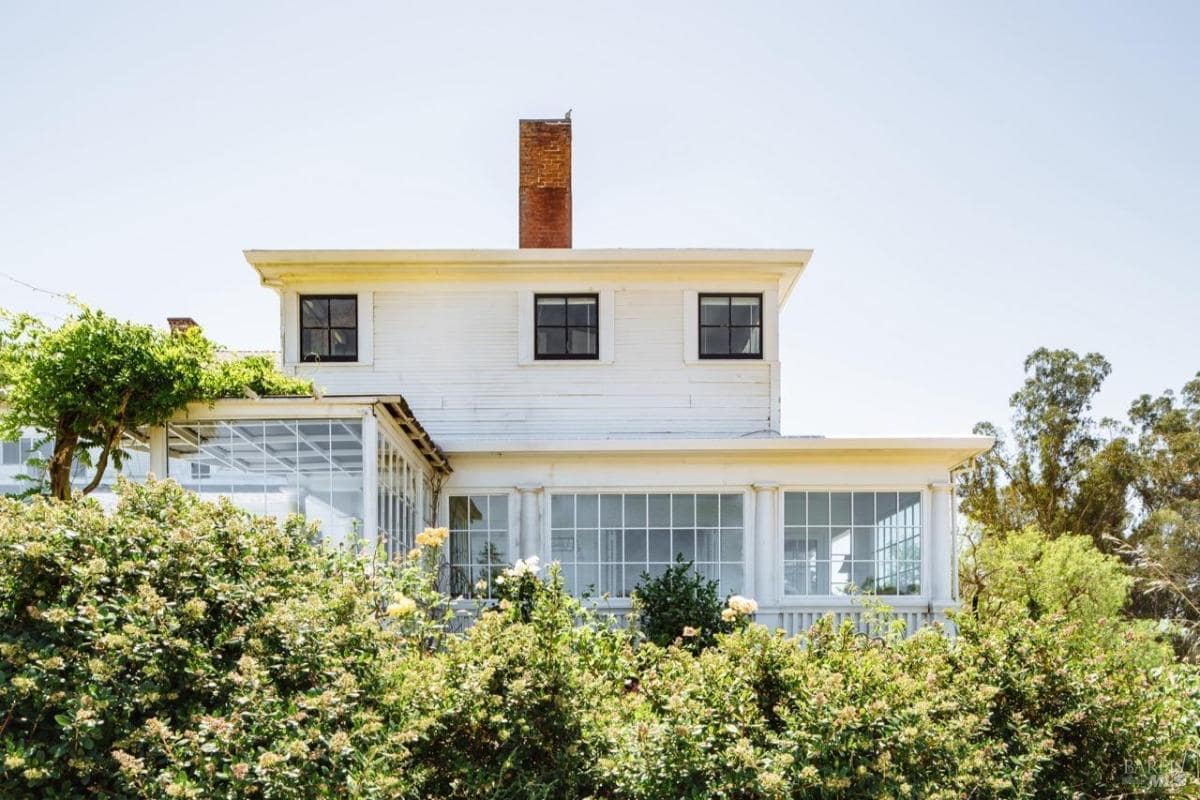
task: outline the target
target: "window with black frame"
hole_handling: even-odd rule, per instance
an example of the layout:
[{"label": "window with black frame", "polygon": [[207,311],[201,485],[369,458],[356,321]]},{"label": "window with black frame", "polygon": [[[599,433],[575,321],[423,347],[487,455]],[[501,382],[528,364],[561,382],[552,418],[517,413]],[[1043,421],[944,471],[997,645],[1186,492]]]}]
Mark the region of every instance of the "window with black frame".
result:
[{"label": "window with black frame", "polygon": [[570,359],[598,359],[598,294],[576,294],[548,295],[540,294],[535,296],[535,358],[541,360]]},{"label": "window with black frame", "polygon": [[700,294],[699,299],[699,354],[701,358],[744,359],[762,359],[762,294]]},{"label": "window with black frame", "polygon": [[356,361],[358,356],[358,312],[356,295],[302,295],[300,299],[300,353],[303,361],[314,362],[321,361],[344,362]]}]

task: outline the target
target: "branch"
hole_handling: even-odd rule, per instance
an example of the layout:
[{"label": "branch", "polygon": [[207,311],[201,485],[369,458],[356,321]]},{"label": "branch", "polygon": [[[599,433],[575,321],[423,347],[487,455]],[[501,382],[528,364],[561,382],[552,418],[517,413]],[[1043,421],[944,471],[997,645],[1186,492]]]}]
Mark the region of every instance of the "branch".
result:
[{"label": "branch", "polygon": [[124,432],[124,419],[127,407],[131,398],[132,390],[127,390],[123,396],[117,414],[117,422],[109,429],[109,433],[96,465],[96,471],[91,481],[81,490],[81,494],[86,496],[96,489],[100,484],[106,469],[111,451],[119,441]]}]

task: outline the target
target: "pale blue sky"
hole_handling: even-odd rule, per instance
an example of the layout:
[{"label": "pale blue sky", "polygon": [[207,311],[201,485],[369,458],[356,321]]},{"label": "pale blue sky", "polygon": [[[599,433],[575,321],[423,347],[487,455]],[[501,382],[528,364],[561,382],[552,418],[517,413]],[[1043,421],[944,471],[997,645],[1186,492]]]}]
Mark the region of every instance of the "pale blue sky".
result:
[{"label": "pale blue sky", "polygon": [[[244,247],[508,247],[516,244],[516,119],[575,111],[575,242],[578,247],[812,247],[816,256],[783,315],[783,430],[790,433],[965,432],[979,418],[1003,420],[1026,353],[1040,345],[1102,351],[1115,365],[1098,412],[1121,414],[1134,394],[1182,385],[1200,366],[1200,4],[1192,3],[725,3],[203,3],[2,3],[0,17],[0,273],[77,296],[121,316],[158,323],[167,315],[194,315],[215,339],[237,348],[277,347],[277,305],[240,256]],[[0,305],[54,314],[63,306],[0,277]]]}]

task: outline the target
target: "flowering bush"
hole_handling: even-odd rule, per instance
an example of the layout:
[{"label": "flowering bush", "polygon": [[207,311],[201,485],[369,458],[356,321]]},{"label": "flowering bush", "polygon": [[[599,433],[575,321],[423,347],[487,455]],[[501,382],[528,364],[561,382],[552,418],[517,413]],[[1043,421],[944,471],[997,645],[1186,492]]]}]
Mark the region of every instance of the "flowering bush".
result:
[{"label": "flowering bush", "polygon": [[436,588],[445,533],[426,529],[416,549],[394,566],[314,547],[312,530],[296,519],[284,525],[195,499],[170,483],[120,487],[120,508],[107,515],[94,504],[0,504],[0,797],[673,798],[991,798],[1182,797],[1200,793],[1200,679],[1194,667],[1178,664],[1149,631],[1114,619],[1103,627],[1073,618],[1059,605],[1043,601],[1035,618],[1023,600],[987,603],[988,614],[959,614],[954,638],[935,630],[870,638],[825,619],[804,637],[790,638],[752,622],[758,607],[748,597],[707,604],[708,619],[729,627],[701,650],[690,643],[702,633],[682,620],[663,647],[586,610],[565,593],[557,568],[526,559],[497,580],[500,602],[463,633],[447,633],[448,605]]}]

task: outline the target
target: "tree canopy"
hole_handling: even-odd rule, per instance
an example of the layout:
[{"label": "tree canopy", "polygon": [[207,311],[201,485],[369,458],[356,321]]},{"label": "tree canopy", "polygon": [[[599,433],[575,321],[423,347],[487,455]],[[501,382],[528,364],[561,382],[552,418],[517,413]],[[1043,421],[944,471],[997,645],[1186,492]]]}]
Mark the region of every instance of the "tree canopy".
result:
[{"label": "tree canopy", "polygon": [[1200,373],[1177,394],[1169,389],[1157,397],[1145,393],[1131,403],[1126,421],[1092,418],[1092,402],[1112,368],[1100,354],[1041,348],[1032,353],[1025,361],[1026,380],[1009,401],[1013,412],[1010,438],[995,423],[979,423],[975,431],[997,437],[997,447],[977,460],[977,470],[963,479],[958,488],[964,514],[989,535],[1001,535],[1033,526],[1050,536],[1088,535],[1100,550],[1121,556],[1138,580],[1130,609],[1139,616],[1180,621],[1188,633],[1182,646],[1196,655],[1200,647]]},{"label": "tree canopy", "polygon": [[77,462],[93,468],[92,477],[80,490],[86,495],[98,487],[110,462],[120,469],[125,455],[123,440],[146,426],[161,425],[189,402],[246,394],[311,394],[311,383],[278,373],[268,357],[223,358],[220,349],[196,328],[169,333],[149,326],[119,320],[101,311],[82,306],[56,328],[31,315],[0,312],[0,439],[16,438],[24,429],[33,428],[53,443],[53,453],[46,465],[50,494],[60,500],[71,499],[71,471]]}]

